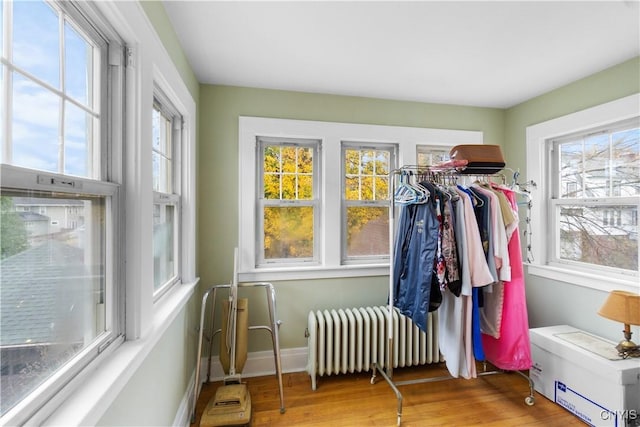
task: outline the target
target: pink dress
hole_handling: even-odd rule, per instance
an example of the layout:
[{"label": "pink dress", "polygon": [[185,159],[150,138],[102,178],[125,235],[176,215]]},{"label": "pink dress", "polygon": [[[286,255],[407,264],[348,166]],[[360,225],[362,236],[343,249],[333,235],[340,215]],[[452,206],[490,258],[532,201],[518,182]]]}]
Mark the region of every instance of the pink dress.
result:
[{"label": "pink dress", "polygon": [[[532,364],[527,307],[526,302],[524,277],[520,239],[518,230],[514,231],[509,240],[508,249],[511,265],[511,281],[504,281],[504,298],[502,318],[499,338],[495,338],[489,335],[482,334],[482,342],[486,358],[491,363],[499,369],[510,370],[525,370],[530,368]],[[500,188],[507,197],[513,209],[517,210],[516,194],[512,191]]]}]

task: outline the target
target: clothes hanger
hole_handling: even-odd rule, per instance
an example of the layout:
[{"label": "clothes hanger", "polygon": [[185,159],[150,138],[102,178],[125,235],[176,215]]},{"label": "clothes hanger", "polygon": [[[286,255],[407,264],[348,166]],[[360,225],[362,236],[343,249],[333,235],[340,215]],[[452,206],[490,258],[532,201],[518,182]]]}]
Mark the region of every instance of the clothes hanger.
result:
[{"label": "clothes hanger", "polygon": [[394,195],[394,201],[399,204],[404,205],[425,203],[429,197],[429,193],[427,189],[419,185],[411,182],[412,173],[408,171],[402,171],[400,177],[400,181]]}]

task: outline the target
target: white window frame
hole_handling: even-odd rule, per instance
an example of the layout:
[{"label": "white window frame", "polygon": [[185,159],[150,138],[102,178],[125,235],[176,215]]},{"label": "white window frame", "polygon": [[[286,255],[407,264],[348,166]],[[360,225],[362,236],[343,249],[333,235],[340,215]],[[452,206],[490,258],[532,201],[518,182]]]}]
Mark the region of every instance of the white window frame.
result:
[{"label": "white window frame", "polygon": [[[86,178],[62,174],[64,163],[60,162],[57,173],[6,164],[0,166],[1,180],[3,188],[31,191],[41,191],[44,197],[49,193],[68,194],[71,199],[77,193],[102,198],[105,203],[104,241],[99,249],[104,252],[104,279],[105,293],[104,324],[105,332],[100,334],[96,338],[5,414],[1,420],[3,424],[21,424],[36,414],[39,409],[55,399],[68,384],[98,359],[101,353],[118,346],[124,340],[124,286],[122,282],[123,259],[119,257],[116,248],[120,246],[123,238],[121,216],[123,207],[121,187],[118,180],[120,159],[117,153],[121,140],[117,137],[120,124],[117,120],[112,120],[112,115],[118,109],[110,110],[107,95],[121,99],[124,88],[119,79],[122,69],[109,71],[111,55],[124,54],[121,41],[101,19],[85,6],[79,5],[80,10],[64,2],[52,5],[69,18],[100,47],[100,86],[95,88],[94,96],[99,96],[100,125],[91,136],[94,144],[87,147],[91,162]],[[3,126],[6,132],[2,137],[5,142],[9,142],[10,128],[10,119],[5,115],[7,122]],[[11,148],[5,143],[4,161],[11,161]],[[62,99],[70,100],[64,93],[57,93]],[[10,8],[12,4],[3,2],[3,6]],[[46,88],[56,93],[56,88]],[[7,92],[3,99],[8,100]]]},{"label": "white window frame", "polygon": [[[240,116],[239,121],[239,166],[238,170],[239,198],[239,225],[238,230],[239,268],[239,281],[265,281],[388,275],[388,259],[364,264],[343,264],[342,259],[342,240],[335,237],[341,235],[341,141],[370,143],[394,144],[398,146],[398,165],[416,165],[416,144],[450,147],[460,144],[483,144],[483,133],[479,131],[455,130],[343,123],[252,117]],[[275,137],[322,140],[320,182],[323,203],[321,207],[321,251],[318,265],[291,267],[257,267],[256,250],[257,187],[256,142],[258,137]]]},{"label": "white window frame", "polygon": [[612,124],[640,116],[640,94],[635,94],[623,98],[527,127],[526,132],[527,180],[535,182],[536,186],[532,193],[534,199],[531,208],[531,220],[533,231],[530,237],[532,257],[533,261],[527,264],[527,272],[533,275],[599,290],[606,291],[621,289],[638,292],[638,276],[630,275],[605,273],[596,269],[585,269],[563,263],[554,262],[548,236],[553,235],[553,225],[549,220],[553,203],[551,199],[553,181],[551,175],[549,141],[562,136]]},{"label": "white window frame", "polygon": [[[173,227],[173,246],[171,250],[173,254],[173,269],[168,280],[154,291],[154,301],[156,301],[169,291],[171,287],[180,282],[181,252],[181,186],[181,152],[183,128],[183,120],[182,116],[173,104],[172,100],[156,85],[154,92],[154,106],[171,124],[170,145],[170,153],[157,153],[162,156],[169,155],[170,167],[169,187],[166,192],[158,191],[153,192],[154,205],[159,205],[163,207],[172,206],[174,210]],[[157,152],[152,146],[152,152]]]},{"label": "white window frame", "polygon": [[[37,411],[26,422],[30,425],[96,425],[109,407],[118,397],[123,387],[136,373],[143,362],[190,301],[199,280],[196,274],[196,228],[196,104],[183,79],[139,2],[102,1],[85,3],[87,16],[99,19],[114,30],[126,47],[125,56],[112,52],[108,61],[114,66],[127,65],[122,73],[116,73],[114,78],[126,85],[126,96],[111,99],[110,110],[112,119],[120,130],[111,136],[121,141],[112,147],[110,158],[114,159],[111,179],[122,184],[119,196],[122,203],[117,219],[120,223],[117,227],[125,236],[114,252],[127,259],[126,265],[118,273],[126,291],[125,323],[126,345],[108,345],[88,367],[71,379],[60,392],[41,405],[32,405],[28,409]],[[151,158],[151,119],[150,108],[153,98],[154,84],[158,85],[172,101],[184,120],[180,154],[183,166],[180,173],[181,185],[181,281],[154,304],[151,274],[153,270],[151,217],[153,202]],[[6,424],[23,424],[15,418]],[[28,414],[22,413],[20,419],[28,418]]]},{"label": "white window frame", "polygon": [[[313,160],[312,175],[313,186],[312,190],[313,194],[311,199],[291,199],[287,200],[267,199],[263,197],[264,193],[263,180],[259,179],[257,200],[258,206],[257,211],[258,217],[256,225],[256,232],[257,263],[258,267],[276,266],[281,267],[294,266],[302,264],[310,265],[319,264],[320,242],[320,227],[321,219],[320,208],[321,204],[320,171],[320,163],[321,141],[310,139],[276,138],[261,136],[256,140],[258,152],[258,177],[262,177],[264,173],[264,145],[305,147],[313,149]],[[265,260],[264,255],[264,210],[266,206],[275,207],[312,207],[314,212],[313,231],[313,253],[312,257],[285,259],[275,259]]]},{"label": "white window frame", "polygon": [[[348,244],[347,239],[347,207],[384,207],[388,208],[390,205],[387,193],[385,199],[367,200],[346,200],[345,196],[346,192],[346,150],[364,151],[366,150],[385,151],[389,153],[389,172],[398,168],[397,159],[398,146],[395,144],[371,143],[347,141],[342,141],[341,146],[341,188],[340,186],[342,206],[341,212],[342,216],[341,237],[342,243],[341,247],[342,261],[342,265],[355,264],[366,264],[384,262],[388,262],[388,255],[375,255],[349,256],[347,253]],[[387,243],[387,253],[389,246]]]}]

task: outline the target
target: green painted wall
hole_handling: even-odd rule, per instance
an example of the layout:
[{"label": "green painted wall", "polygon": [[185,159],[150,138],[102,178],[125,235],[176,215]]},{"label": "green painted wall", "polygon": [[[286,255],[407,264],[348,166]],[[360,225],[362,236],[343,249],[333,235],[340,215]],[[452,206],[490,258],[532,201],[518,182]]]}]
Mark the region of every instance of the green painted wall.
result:
[{"label": "green painted wall", "polygon": [[[486,143],[502,144],[504,140],[504,111],[499,109],[440,105],[365,98],[222,86],[201,85],[199,121],[200,125],[198,176],[198,210],[199,214],[198,237],[198,270],[204,286],[227,283],[232,279],[233,249],[237,244],[238,228],[238,195],[241,190],[236,182],[238,163],[238,116],[250,116],[384,125],[472,130],[484,131]],[[378,277],[322,280],[275,282],[279,318],[283,321],[280,338],[282,348],[306,347],[304,332],[307,321],[307,314],[310,309],[385,304],[389,277]],[[271,349],[267,337],[251,339],[250,351]],[[264,309],[249,307],[252,324],[265,318]],[[249,300],[261,304],[265,299],[259,295]]]}]

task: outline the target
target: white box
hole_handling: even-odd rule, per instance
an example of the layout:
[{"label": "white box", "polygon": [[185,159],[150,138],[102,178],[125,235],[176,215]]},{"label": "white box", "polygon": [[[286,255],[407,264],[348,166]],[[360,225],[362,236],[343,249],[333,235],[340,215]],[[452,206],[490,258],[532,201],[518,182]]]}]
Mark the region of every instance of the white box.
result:
[{"label": "white box", "polygon": [[[599,348],[605,350],[616,347],[614,343],[565,325],[530,329],[533,365],[530,371],[530,377],[533,381],[535,390],[571,412],[592,426],[612,426],[616,427],[640,425],[640,359],[613,360],[592,351]],[[616,356],[615,348],[611,353]]]}]

